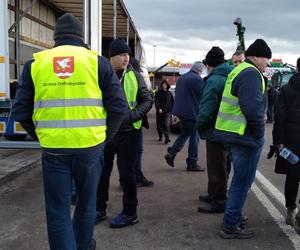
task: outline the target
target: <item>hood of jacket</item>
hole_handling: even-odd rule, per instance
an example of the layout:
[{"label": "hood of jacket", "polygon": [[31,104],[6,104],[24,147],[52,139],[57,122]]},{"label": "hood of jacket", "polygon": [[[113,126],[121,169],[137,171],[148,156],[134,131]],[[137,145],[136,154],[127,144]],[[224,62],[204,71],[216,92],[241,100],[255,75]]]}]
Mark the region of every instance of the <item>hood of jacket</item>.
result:
[{"label": "hood of jacket", "polygon": [[226,63],[223,63],[219,65],[214,68],[206,78],[205,76],[205,80],[206,80],[212,75],[217,75],[222,76],[227,78],[228,74],[232,71],[233,67]]},{"label": "hood of jacket", "polygon": [[165,83],[167,86],[167,90],[171,89],[170,88],[170,84],[165,80],[163,80],[160,85],[160,89],[163,90],[162,85]]}]

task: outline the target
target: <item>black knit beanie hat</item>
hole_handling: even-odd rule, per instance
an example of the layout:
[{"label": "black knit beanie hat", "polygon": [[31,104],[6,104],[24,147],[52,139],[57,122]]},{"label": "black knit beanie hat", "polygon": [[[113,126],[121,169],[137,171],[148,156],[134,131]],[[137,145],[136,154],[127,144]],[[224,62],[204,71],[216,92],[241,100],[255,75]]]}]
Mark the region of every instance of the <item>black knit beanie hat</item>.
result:
[{"label": "black knit beanie hat", "polygon": [[272,54],[271,50],[267,44],[263,39],[257,39],[256,41],[249,46],[245,53],[245,57],[250,56],[262,57],[270,59],[272,58]]},{"label": "black knit beanie hat", "polygon": [[110,43],[109,48],[109,58],[111,58],[111,57],[125,53],[131,54],[131,52],[130,48],[127,44],[123,39],[117,38]]},{"label": "black knit beanie hat", "polygon": [[66,13],[60,17],[57,21],[54,30],[54,40],[65,37],[68,37],[80,39],[82,41],[84,41],[84,31],[83,26],[79,20],[76,17],[69,13]]},{"label": "black knit beanie hat", "polygon": [[213,46],[208,52],[204,61],[208,66],[215,67],[225,62],[224,53],[222,49],[216,46]]}]

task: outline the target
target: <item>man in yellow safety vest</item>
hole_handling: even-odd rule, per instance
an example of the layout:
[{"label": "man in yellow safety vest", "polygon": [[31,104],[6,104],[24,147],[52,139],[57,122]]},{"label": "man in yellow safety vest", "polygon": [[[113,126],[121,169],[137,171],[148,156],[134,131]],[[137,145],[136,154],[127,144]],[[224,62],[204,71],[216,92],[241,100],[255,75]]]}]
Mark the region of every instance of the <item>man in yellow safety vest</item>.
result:
[{"label": "man in yellow safety vest", "polygon": [[245,54],[246,58],[245,62],[238,65],[228,76],[225,86],[219,109],[215,126],[216,130],[216,134],[225,144],[231,159],[233,165],[234,173],[230,188],[221,230],[221,237],[226,238],[238,238],[243,239],[253,237],[254,232],[241,227],[242,215],[243,207],[249,190],[254,180],[258,161],[260,156],[264,141],[264,135],[266,104],[265,80],[262,74],[265,70],[272,55],[271,50],[263,39],[257,39],[254,43],[250,45]]},{"label": "man in yellow safety vest", "polygon": [[[83,25],[73,15],[66,13],[58,19],[54,31],[54,48],[34,54],[33,59],[25,63],[20,83],[17,90],[16,100],[13,106],[13,115],[21,124],[31,136],[38,139],[43,150],[42,157],[44,189],[48,234],[50,249],[72,250],[77,249],[92,250],[96,248],[96,242],[92,239],[96,205],[96,192],[103,164],[104,142],[110,140],[117,132],[127,111],[127,103],[122,89],[109,61],[103,57],[97,55],[97,52],[88,49],[84,42]],[[72,185],[72,179],[74,179],[77,195],[77,202],[72,223],[70,212]]]},{"label": "man in yellow safety vest", "polygon": [[142,76],[133,69],[129,63],[129,59],[131,52],[129,47],[123,39],[114,39],[109,46],[109,55],[112,66],[117,75],[124,90],[128,104],[127,113],[123,123],[119,131],[112,141],[106,144],[104,156],[104,168],[100,180],[97,193],[97,210],[96,223],[106,219],[106,204],[108,200],[109,184],[110,177],[113,166],[114,157],[117,155],[117,163],[120,179],[120,184],[123,190],[123,208],[120,214],[113,219],[110,223],[110,227],[115,228],[123,227],[138,223],[137,208],[138,201],[137,198],[137,188],[135,171],[136,161],[138,156],[139,144],[142,132],[141,128],[142,124],[142,120],[150,110],[153,102],[150,93]]}]

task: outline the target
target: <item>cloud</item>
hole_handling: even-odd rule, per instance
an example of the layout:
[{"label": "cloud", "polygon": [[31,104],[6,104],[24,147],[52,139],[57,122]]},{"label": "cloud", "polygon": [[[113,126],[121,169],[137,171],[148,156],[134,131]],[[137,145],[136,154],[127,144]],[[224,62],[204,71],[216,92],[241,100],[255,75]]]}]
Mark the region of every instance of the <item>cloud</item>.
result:
[{"label": "cloud", "polygon": [[142,38],[144,43],[155,44],[159,47],[172,48],[176,48],[183,53],[181,50],[188,50],[204,52],[208,50],[212,45],[220,44],[223,50],[228,54],[232,53],[236,46],[238,39],[236,36],[236,26],[232,24],[236,17],[241,17],[246,30],[245,35],[245,42],[247,46],[257,38],[261,38],[265,39],[271,48],[274,55],[288,55],[292,57],[296,54],[300,55],[298,48],[300,47],[300,33],[295,30],[300,24],[300,17],[299,13],[300,5],[300,0],[290,0],[286,1],[274,0],[233,0],[227,1],[211,0],[207,1],[191,0],[182,1],[178,0],[141,0],[137,1],[125,0],[124,1]]}]

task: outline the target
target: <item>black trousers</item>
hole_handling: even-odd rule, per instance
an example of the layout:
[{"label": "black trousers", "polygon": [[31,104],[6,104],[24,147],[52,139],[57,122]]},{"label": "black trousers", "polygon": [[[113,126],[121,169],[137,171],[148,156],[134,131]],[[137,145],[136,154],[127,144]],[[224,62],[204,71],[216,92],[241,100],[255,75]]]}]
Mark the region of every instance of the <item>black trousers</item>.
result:
[{"label": "black trousers", "polygon": [[[288,208],[295,209],[296,207],[296,201],[298,193],[299,183],[300,178],[298,173],[295,173],[295,171],[291,171],[286,175],[285,186],[285,191],[286,207]],[[292,165],[291,167],[293,167]]]},{"label": "black trousers", "polygon": [[156,113],[156,119],[157,131],[160,139],[164,135],[167,139],[169,138],[170,130],[170,119],[171,113],[166,113],[162,114]]},{"label": "black trousers", "polygon": [[227,198],[227,182],[228,178],[227,167],[227,156],[228,154],[224,147],[222,143],[207,141],[206,142],[207,165],[208,183],[208,194],[213,201],[225,202]]},{"label": "black trousers", "polygon": [[104,150],[104,164],[98,187],[97,194],[97,211],[105,211],[107,206],[107,202],[109,198],[109,190],[110,178],[113,167],[114,156],[117,155],[117,168],[118,166],[120,184],[123,190],[123,208],[122,213],[128,215],[135,215],[138,202],[137,197],[137,191],[135,171],[135,166],[137,154],[138,145],[138,141],[140,137],[141,130],[135,130],[128,132],[120,132],[113,138],[111,142],[107,143]]}]

